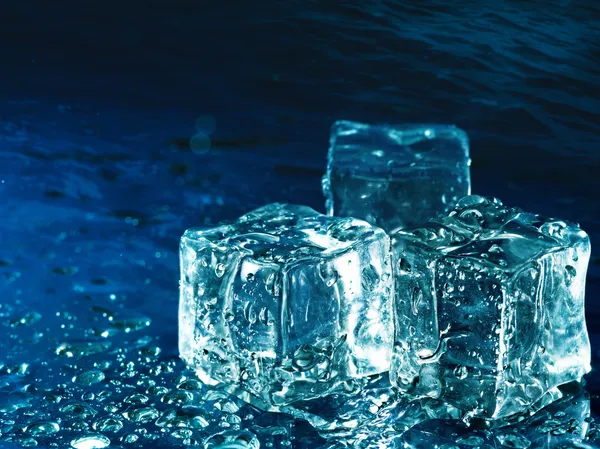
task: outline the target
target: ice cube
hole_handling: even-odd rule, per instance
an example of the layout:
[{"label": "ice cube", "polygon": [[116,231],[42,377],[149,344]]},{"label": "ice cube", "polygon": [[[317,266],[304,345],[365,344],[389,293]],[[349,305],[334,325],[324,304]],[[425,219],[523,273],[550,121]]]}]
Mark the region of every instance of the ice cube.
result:
[{"label": "ice cube", "polygon": [[541,406],[559,396],[556,386],[579,379],[590,370],[590,345],[585,323],[584,306],[585,279],[590,250],[589,237],[576,224],[547,218],[506,207],[497,199],[469,196],[462,199],[453,211],[440,216],[421,227],[401,230],[392,235],[392,248],[395,271],[395,342],[390,378],[401,390],[415,395],[439,398],[474,416],[490,419],[502,418]]},{"label": "ice cube", "polygon": [[452,208],[459,199],[470,193],[470,164],[468,138],[465,132],[455,126],[445,125],[404,125],[400,126],[380,125],[375,126],[349,121],[339,121],[332,125],[327,172],[323,180],[323,186],[328,214],[337,216],[361,218],[388,231],[403,227],[416,225]]},{"label": "ice cube", "polygon": [[305,206],[272,204],[246,214],[233,224],[207,230],[190,229],[183,234],[180,249],[181,276],[179,323],[179,343],[181,356],[208,385],[222,385],[260,408],[274,410],[298,400],[320,396],[352,384],[352,380],[387,371],[390,363],[393,341],[391,254],[387,234],[361,220],[324,216]]}]

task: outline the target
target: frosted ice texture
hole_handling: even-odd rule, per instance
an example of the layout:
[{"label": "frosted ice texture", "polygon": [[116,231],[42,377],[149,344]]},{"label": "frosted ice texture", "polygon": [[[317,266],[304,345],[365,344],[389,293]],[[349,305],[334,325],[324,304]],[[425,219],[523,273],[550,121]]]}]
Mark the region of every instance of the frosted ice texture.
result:
[{"label": "frosted ice texture", "polygon": [[326,199],[326,207],[329,215],[361,218],[388,231],[403,227],[416,225],[452,208],[459,199],[470,193],[470,164],[468,138],[464,131],[449,125],[404,125],[400,126],[380,125],[375,126],[349,121],[338,121],[332,126],[330,140],[327,172],[323,180],[323,189]]},{"label": "frosted ice texture", "polygon": [[392,382],[402,390],[418,396],[440,398],[473,416],[489,419],[503,418],[540,405],[559,396],[557,386],[580,378],[590,370],[590,346],[585,323],[584,304],[585,279],[590,250],[589,237],[576,224],[547,218],[506,207],[497,199],[469,196],[461,200],[454,210],[431,221],[419,228],[404,229],[392,235],[392,247],[395,272],[395,345],[390,373]]},{"label": "frosted ice texture", "polygon": [[181,271],[179,339],[180,355],[205,383],[224,386],[261,408],[274,410],[298,400],[320,396],[349,386],[348,381],[387,371],[390,363],[393,341],[391,256],[388,237],[382,230],[358,219],[323,216],[308,207],[279,204],[272,204],[246,214],[233,224],[206,230],[188,229],[181,238],[180,255]]}]

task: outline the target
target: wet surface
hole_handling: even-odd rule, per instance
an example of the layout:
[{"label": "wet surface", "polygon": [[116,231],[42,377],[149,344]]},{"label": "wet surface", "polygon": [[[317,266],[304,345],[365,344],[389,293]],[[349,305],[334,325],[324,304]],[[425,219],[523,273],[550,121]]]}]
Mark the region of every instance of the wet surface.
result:
[{"label": "wet surface", "polygon": [[403,411],[378,400],[377,420],[364,430],[366,446],[391,435],[392,447],[514,447],[595,447],[598,436],[595,421],[599,408],[600,381],[597,377],[600,309],[600,260],[594,248],[600,237],[600,212],[597,200],[600,154],[597,150],[600,121],[598,11],[594,5],[560,1],[550,8],[507,1],[493,9],[438,5],[427,9],[369,1],[360,8],[294,1],[237,10],[201,4],[154,2],[151,9],[128,4],[86,6],[69,1],[61,9],[40,1],[2,5],[0,99],[0,287],[0,441],[9,447],[157,447],[184,445],[246,447],[321,447],[354,443],[356,436],[338,436],[326,442],[306,423],[283,415],[261,414],[233,398],[199,385],[177,355],[178,239],[187,227],[215,224],[272,201],[302,203],[324,211],[319,179],[324,171],[329,127],[334,120],[456,123],[471,136],[473,193],[498,196],[507,205],[579,222],[593,241],[586,300],[594,369],[587,379],[588,396],[571,396],[571,404],[544,414],[544,423],[514,428],[504,436],[426,421],[405,434],[393,425]]}]

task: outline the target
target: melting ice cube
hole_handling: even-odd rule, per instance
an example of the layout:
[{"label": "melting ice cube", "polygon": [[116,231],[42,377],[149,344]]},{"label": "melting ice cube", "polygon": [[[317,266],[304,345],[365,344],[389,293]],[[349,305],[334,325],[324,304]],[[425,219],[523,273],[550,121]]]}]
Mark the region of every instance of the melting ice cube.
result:
[{"label": "melting ice cube", "polygon": [[585,323],[584,306],[585,279],[590,250],[589,237],[576,224],[547,218],[506,207],[498,199],[469,196],[461,200],[454,210],[419,227],[401,230],[392,235],[392,247],[395,272],[395,343],[390,380],[402,390],[416,395],[439,398],[472,415],[491,419],[502,418],[539,406],[560,395],[556,386],[579,379],[590,370],[590,345]]},{"label": "melting ice cube", "polygon": [[317,397],[348,386],[348,381],[388,371],[393,343],[393,321],[391,311],[393,284],[389,238],[382,230],[358,219],[323,216],[308,207],[272,204],[246,214],[233,224],[207,230],[189,229],[182,236],[180,251],[181,273],[179,339],[181,357],[194,369],[205,383],[223,385],[259,407],[273,410],[301,399]]}]

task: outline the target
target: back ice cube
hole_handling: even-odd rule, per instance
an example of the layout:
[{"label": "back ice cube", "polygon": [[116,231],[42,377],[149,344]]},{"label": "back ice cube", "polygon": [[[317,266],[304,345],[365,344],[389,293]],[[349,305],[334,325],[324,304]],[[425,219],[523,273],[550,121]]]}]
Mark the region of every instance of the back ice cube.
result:
[{"label": "back ice cube", "polygon": [[590,370],[590,345],[585,323],[584,306],[585,279],[590,250],[589,237],[576,224],[547,218],[503,206],[499,200],[469,195],[461,200],[454,210],[438,217],[420,227],[401,230],[392,235],[392,248],[395,267],[395,345],[390,373],[391,381],[404,391],[415,395],[439,398],[471,415],[488,419],[504,418],[539,406],[560,395],[556,386],[578,380]]},{"label": "back ice cube", "polygon": [[326,208],[330,215],[361,218],[388,231],[403,227],[416,225],[452,208],[459,199],[470,193],[470,163],[468,138],[465,132],[455,126],[445,125],[370,125],[348,121],[337,121],[332,127],[331,132],[327,172],[323,180],[323,189],[326,199]]},{"label": "back ice cube", "polygon": [[181,239],[180,254],[181,272],[179,342],[181,356],[206,384],[224,386],[261,408],[274,410],[298,400],[321,396],[347,385],[348,381],[388,371],[393,343],[393,323],[391,306],[393,286],[389,238],[382,230],[357,219],[324,216],[305,206],[272,204],[248,213],[232,224],[206,230],[188,229]]}]

